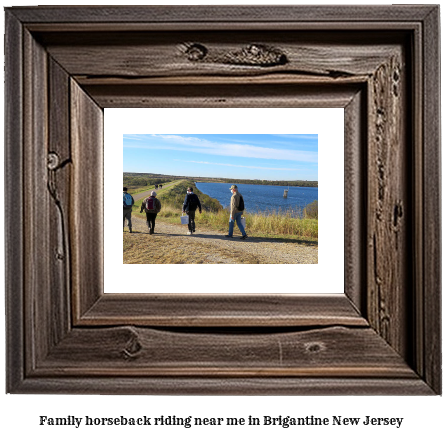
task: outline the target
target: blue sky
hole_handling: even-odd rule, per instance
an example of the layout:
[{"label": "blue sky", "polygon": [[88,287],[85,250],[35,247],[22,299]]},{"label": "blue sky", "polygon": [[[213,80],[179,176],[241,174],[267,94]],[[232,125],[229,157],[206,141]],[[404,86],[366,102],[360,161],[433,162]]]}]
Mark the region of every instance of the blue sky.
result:
[{"label": "blue sky", "polygon": [[152,173],[201,177],[222,177],[244,179],[290,180],[318,180],[318,134],[285,134],[279,135],[269,134],[123,134],[123,172]]}]

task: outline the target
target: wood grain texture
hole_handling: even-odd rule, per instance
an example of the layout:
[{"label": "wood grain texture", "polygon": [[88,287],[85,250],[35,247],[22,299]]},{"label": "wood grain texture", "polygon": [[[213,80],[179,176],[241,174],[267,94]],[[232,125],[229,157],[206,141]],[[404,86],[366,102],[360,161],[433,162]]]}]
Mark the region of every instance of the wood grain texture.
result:
[{"label": "wood grain texture", "polygon": [[423,19],[436,7],[431,5],[395,6],[363,6],[355,5],[351,7],[341,6],[271,6],[257,5],[252,7],[248,6],[201,6],[194,8],[175,6],[115,7],[81,7],[75,6],[60,8],[47,6],[39,7],[10,7],[11,12],[21,21],[28,23],[116,23],[127,22],[131,23],[142,22],[153,23],[170,22],[174,23],[187,22],[194,27],[202,22],[216,23],[221,22],[227,24],[234,22],[247,23],[254,23],[261,22],[265,25],[269,23],[300,22],[352,22],[362,23],[374,21],[387,22],[418,21]]},{"label": "wood grain texture", "polygon": [[22,386],[17,389],[16,393],[49,393],[58,394],[62,391],[72,394],[132,394],[175,395],[179,394],[194,395],[279,395],[292,396],[296,395],[311,396],[340,395],[398,395],[405,396],[413,394],[418,395],[434,395],[433,391],[422,381],[418,379],[367,378],[363,377],[355,378],[335,378],[247,377],[204,378],[192,377],[148,377],[144,378],[136,377],[92,377],[87,378],[57,377],[34,378],[26,380]]},{"label": "wood grain texture", "polygon": [[23,261],[24,249],[23,221],[24,217],[23,162],[23,108],[21,100],[23,93],[23,81],[22,24],[7,10],[5,16],[5,85],[5,139],[5,205],[15,205],[13,216],[5,214],[5,285],[6,321],[7,327],[15,327],[6,331],[6,346],[8,353],[6,357],[6,385],[10,390],[18,387],[22,384],[24,376],[24,360],[25,350],[23,344],[24,333],[23,308],[25,289],[23,274],[24,270],[24,265]]},{"label": "wood grain texture", "polygon": [[[197,75],[201,77],[215,75],[239,76],[246,77],[281,73],[292,74],[303,74],[321,78],[337,78],[372,73],[390,55],[394,46],[400,44],[407,37],[407,33],[381,33],[365,34],[353,33],[352,38],[354,44],[351,53],[346,46],[348,36],[342,34],[331,41],[331,32],[318,33],[310,40],[305,32],[263,32],[245,31],[239,32],[221,31],[203,32],[126,32],[123,39],[120,33],[97,33],[83,34],[72,42],[72,35],[77,33],[68,32],[37,36],[45,46],[50,54],[73,75],[79,76],[134,79],[142,77],[168,77]],[[273,51],[280,52],[286,61],[283,65],[265,66],[253,63],[254,59],[263,59],[258,55],[251,55],[249,65],[236,60],[236,54],[246,51],[255,53],[250,47],[264,46]],[[195,43],[204,48],[207,54],[200,59],[191,57],[189,50]]]},{"label": "wood grain texture", "polygon": [[[440,116],[435,84],[439,86],[438,7],[291,7],[105,8],[7,8],[6,97],[6,129],[7,200],[17,199],[17,189],[23,201],[28,191],[42,188],[31,202],[40,215],[31,218],[21,207],[6,219],[7,244],[8,392],[259,394],[441,394],[440,321],[440,217],[435,208],[440,201]],[[345,108],[346,190],[346,297],[216,296],[103,296],[103,217],[100,210],[89,216],[82,207],[84,200],[102,206],[103,111],[104,106],[167,107],[282,107],[337,106]],[[188,51],[197,41],[204,49]]]},{"label": "wood grain texture", "polygon": [[367,281],[366,274],[367,265],[365,240],[367,227],[367,218],[364,213],[366,200],[367,184],[366,160],[367,156],[367,134],[366,130],[367,110],[367,97],[363,86],[361,91],[357,92],[345,107],[345,140],[344,144],[345,150],[344,199],[346,200],[344,213],[345,227],[344,240],[345,256],[345,292],[363,317],[367,319],[367,296],[361,292],[366,286]]},{"label": "wood grain texture", "polygon": [[69,237],[69,213],[72,165],[70,137],[70,103],[69,74],[49,57],[48,64],[49,89],[48,94],[48,115],[49,119],[48,130],[47,169],[47,188],[51,199],[49,217],[50,239],[50,246],[49,250],[53,261],[48,268],[54,270],[51,274],[52,281],[50,289],[51,296],[52,320],[54,327],[54,343],[60,341],[70,329],[71,323],[70,301],[71,267]]},{"label": "wood grain texture", "polygon": [[424,316],[425,282],[423,281],[424,269],[423,265],[424,261],[423,247],[424,243],[423,212],[424,207],[423,194],[423,147],[424,135],[423,129],[424,117],[424,97],[423,64],[424,66],[423,53],[424,45],[422,32],[415,32],[413,42],[412,55],[415,61],[412,73],[417,80],[413,81],[412,88],[412,100],[413,104],[412,111],[416,114],[411,125],[414,144],[413,153],[413,170],[414,186],[413,205],[414,213],[412,229],[415,237],[412,242],[411,247],[413,254],[412,264],[414,272],[414,305],[413,319],[414,323],[412,328],[414,351],[411,357],[411,362],[419,375],[424,376],[424,364],[425,360],[424,349]]},{"label": "wood grain texture", "polygon": [[285,332],[267,333],[248,333],[248,331],[220,332],[214,335],[213,331],[180,331],[158,330],[128,326],[100,329],[75,329],[53,349],[32,375],[77,375],[154,376],[159,375],[192,376],[251,376],[354,377],[359,375],[366,377],[388,377],[418,379],[416,375],[394,351],[372,329],[366,328],[358,330],[341,327],[332,327]]},{"label": "wood grain texture", "polygon": [[442,249],[441,230],[441,192],[437,189],[441,187],[441,124],[440,101],[441,97],[440,70],[440,62],[435,54],[440,52],[440,40],[431,36],[438,33],[440,16],[438,8],[434,8],[432,12],[426,18],[424,39],[428,42],[425,47],[423,70],[424,84],[424,94],[423,99],[426,104],[424,108],[423,133],[424,145],[423,191],[424,195],[423,222],[424,231],[423,240],[423,283],[424,291],[422,328],[425,354],[423,374],[431,386],[441,393],[442,387],[442,368],[441,345],[442,338],[441,323],[441,253]]},{"label": "wood grain texture", "polygon": [[[25,269],[24,274],[26,290],[33,292],[26,295],[24,306],[25,325],[26,364],[28,371],[34,369],[37,362],[45,357],[55,341],[50,323],[53,311],[50,293],[51,287],[50,267],[52,263],[50,248],[50,206],[51,202],[47,186],[47,122],[48,118],[47,61],[46,53],[43,47],[36,42],[28,32],[24,32],[24,83],[23,87],[24,105],[24,119],[29,122],[24,124],[23,135],[23,148],[26,152],[23,157],[23,176],[26,210],[23,214],[25,239],[24,254]],[[43,123],[32,123],[38,117]]]},{"label": "wood grain texture", "polygon": [[405,357],[408,348],[407,335],[407,327],[411,309],[408,300],[411,279],[409,277],[407,246],[408,237],[409,197],[407,169],[408,157],[408,146],[405,133],[407,114],[402,110],[406,105],[404,94],[406,77],[402,53],[397,53],[380,65],[369,82],[369,91],[368,96],[370,111],[368,115],[368,231],[368,318],[373,328]]},{"label": "wood grain texture", "polygon": [[97,103],[106,107],[112,108],[131,107],[135,108],[150,107],[163,107],[167,108],[182,107],[264,108],[272,106],[277,108],[304,107],[342,107],[346,106],[359,88],[359,84],[346,84],[340,86],[317,83],[317,84],[300,85],[296,87],[292,84],[268,84],[264,85],[231,83],[222,85],[186,84],[177,85],[90,85],[84,86],[85,91],[92,96]]},{"label": "wood grain texture", "polygon": [[179,327],[315,327],[338,325],[349,327],[367,327],[368,323],[356,310],[344,294],[312,295],[298,295],[276,294],[272,295],[256,294],[220,295],[196,294],[105,294],[82,316],[76,325],[83,326],[127,324],[148,326]]},{"label": "wood grain texture", "polygon": [[[90,308],[103,293],[103,277],[104,273],[103,258],[103,124],[103,112],[79,86],[71,79],[70,87],[71,153],[72,164],[74,173],[72,177],[69,231],[70,239],[70,248],[72,260],[71,269],[72,298],[73,302],[73,319],[78,319],[80,315]],[[86,200],[87,208],[83,207]],[[93,205],[94,209],[89,208]]]}]

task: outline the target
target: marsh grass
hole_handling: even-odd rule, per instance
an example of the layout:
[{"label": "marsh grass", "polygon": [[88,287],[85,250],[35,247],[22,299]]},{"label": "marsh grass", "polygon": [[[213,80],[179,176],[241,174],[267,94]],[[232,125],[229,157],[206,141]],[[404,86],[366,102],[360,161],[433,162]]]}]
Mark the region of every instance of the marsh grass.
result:
[{"label": "marsh grass", "polygon": [[[266,236],[297,236],[318,239],[318,220],[299,217],[295,217],[291,212],[284,213],[274,212],[266,212],[249,214],[246,210],[243,215],[246,219],[246,232],[252,234]],[[229,221],[230,211],[227,209],[217,212],[204,212],[197,218],[199,222],[220,230],[226,230]]]},{"label": "marsh grass", "polygon": [[[223,208],[218,201],[199,191],[190,181],[184,180],[180,180],[172,186],[159,193],[158,197],[161,201],[162,207],[159,217],[171,223],[179,224],[181,215],[183,202],[186,194],[186,188],[190,185],[194,186],[194,191],[199,197],[202,207],[202,214],[196,213],[196,220],[197,226],[204,226],[219,231],[227,231],[229,220],[230,212],[228,208]],[[308,238],[314,240],[318,239],[318,219],[306,217],[303,211],[290,210],[285,212],[279,211],[267,211],[249,214],[247,210],[243,213],[246,220],[246,230],[248,234],[264,237],[274,236],[283,237],[281,236]],[[138,216],[144,217],[144,214],[138,214],[142,200],[138,200],[134,206],[134,213]]]}]

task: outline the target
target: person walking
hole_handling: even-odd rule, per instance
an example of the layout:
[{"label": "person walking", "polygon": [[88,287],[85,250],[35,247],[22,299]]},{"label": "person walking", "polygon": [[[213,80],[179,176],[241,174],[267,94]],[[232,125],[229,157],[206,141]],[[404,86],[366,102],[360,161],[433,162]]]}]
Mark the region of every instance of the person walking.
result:
[{"label": "person walking", "polygon": [[129,232],[132,233],[132,222],[131,217],[132,207],[134,204],[134,200],[132,196],[127,192],[127,187],[123,187],[123,230],[124,232],[125,224],[125,219],[127,219],[128,223]]},{"label": "person walking", "polygon": [[232,238],[233,236],[234,224],[236,223],[242,235],[239,239],[245,239],[248,237],[243,226],[241,222],[241,217],[243,213],[244,207],[244,203],[242,195],[238,191],[237,185],[233,185],[229,188],[232,194],[230,204],[230,212],[229,229],[227,237]]},{"label": "person walking", "polygon": [[188,186],[186,196],[183,204],[182,213],[186,213],[189,217],[188,226],[188,230],[187,234],[192,235],[195,231],[195,213],[198,207],[200,215],[202,213],[202,209],[201,204],[197,195],[193,193],[193,188]]},{"label": "person walking", "polygon": [[146,198],[142,201],[140,213],[144,211],[146,212],[146,217],[150,235],[154,234],[155,226],[155,220],[157,215],[161,210],[161,204],[160,200],[156,198],[156,192],[152,191],[150,196]]}]

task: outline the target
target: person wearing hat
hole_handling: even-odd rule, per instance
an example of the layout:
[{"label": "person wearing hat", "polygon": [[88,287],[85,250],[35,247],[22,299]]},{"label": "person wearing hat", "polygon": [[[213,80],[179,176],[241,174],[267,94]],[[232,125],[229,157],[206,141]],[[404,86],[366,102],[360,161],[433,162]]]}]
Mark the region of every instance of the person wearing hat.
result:
[{"label": "person wearing hat", "polygon": [[156,197],[156,192],[152,191],[150,196],[144,199],[142,202],[140,213],[144,211],[146,212],[146,217],[150,235],[154,234],[155,224],[155,220],[157,215],[161,209],[161,202]]},{"label": "person wearing hat", "polygon": [[245,239],[248,237],[243,226],[241,222],[241,217],[243,213],[244,205],[243,199],[242,195],[238,191],[237,185],[232,185],[230,188],[231,193],[232,193],[230,205],[230,210],[229,231],[227,237],[232,238],[233,236],[234,224],[236,223],[242,235],[241,239]]},{"label": "person wearing hat", "polygon": [[192,235],[195,231],[195,212],[198,207],[200,215],[202,213],[202,209],[201,204],[197,195],[193,193],[193,187],[188,187],[186,196],[183,204],[182,213],[186,213],[189,217],[188,226],[188,230],[187,234]]},{"label": "person wearing hat", "polygon": [[132,196],[127,191],[127,187],[123,187],[123,230],[124,232],[125,224],[125,218],[128,222],[128,224],[129,232],[132,233],[132,223],[131,216],[132,208],[134,204],[134,200]]}]

